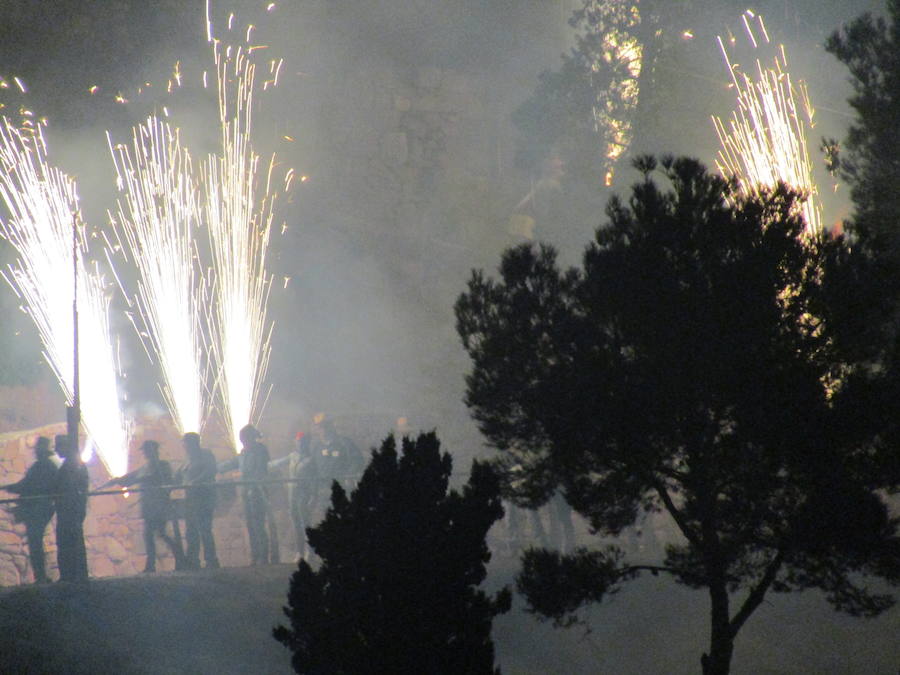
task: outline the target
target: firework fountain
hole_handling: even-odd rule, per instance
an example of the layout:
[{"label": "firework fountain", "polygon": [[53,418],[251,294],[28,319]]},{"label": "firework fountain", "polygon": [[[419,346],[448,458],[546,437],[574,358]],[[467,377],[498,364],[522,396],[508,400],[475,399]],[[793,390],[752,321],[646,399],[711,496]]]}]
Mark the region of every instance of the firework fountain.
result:
[{"label": "firework fountain", "polygon": [[117,174],[117,183],[124,196],[119,202],[117,216],[109,216],[118,239],[115,248],[131,259],[140,276],[132,305],[138,311],[130,315],[151,361],[156,354],[163,378],[160,389],[174,422],[180,433],[201,431],[207,416],[209,404],[207,362],[203,347],[206,341],[201,316],[205,286],[198,264],[193,232],[200,220],[199,194],[190,156],[181,145],[178,130],[152,116],[134,130],[132,147],[109,144]]},{"label": "firework fountain", "polygon": [[[134,261],[140,277],[133,304],[136,309],[135,326],[151,359],[158,362],[163,374],[162,393],[175,423],[182,432],[201,430],[212,406],[216,407],[237,448],[239,427],[258,418],[269,356],[272,325],[265,315],[271,280],[264,267],[276,195],[271,190],[274,156],[262,181],[259,156],[250,145],[255,89],[275,86],[281,61],[269,61],[267,79],[257,81],[254,53],[263,47],[251,43],[253,26],[245,27],[242,44],[228,45],[213,37],[207,4],[207,36],[216,70],[217,108],[221,132],[221,150],[202,161],[198,172],[180,141],[178,130],[153,116],[134,129],[131,147],[109,143],[124,197],[113,220],[118,240],[111,247]],[[208,247],[198,247],[194,236],[200,226],[207,230]],[[167,91],[182,85],[180,67],[177,63]],[[207,248],[212,262],[207,266],[198,262]],[[233,31],[234,14],[228,20],[228,33]],[[291,171],[285,177],[289,187]]]},{"label": "firework fountain", "polygon": [[[152,115],[134,129],[131,146],[117,145],[107,136],[121,195],[111,219],[113,237],[102,236],[110,264],[117,255],[139,273],[135,294],[124,293],[134,312],[129,315],[149,356],[161,365],[163,397],[180,432],[201,431],[212,405],[216,405],[237,448],[239,427],[257,420],[265,401],[264,381],[269,360],[272,325],[265,311],[272,280],[264,268],[276,196],[271,189],[276,165],[274,155],[265,171],[250,142],[255,91],[277,85],[280,60],[258,65],[254,53],[264,48],[251,42],[253,26],[246,27],[241,44],[228,45],[213,37],[207,4],[208,37],[216,67],[221,151],[206,158],[197,172],[174,127]],[[3,276],[23,301],[23,310],[33,318],[43,341],[45,356],[70,402],[74,401],[73,288],[77,285],[81,369],[90,374],[81,387],[82,422],[110,475],[126,473],[132,426],[122,412],[117,382],[121,374],[109,319],[111,288],[97,266],[86,262],[88,236],[80,222],[79,201],[74,180],[48,163],[42,127],[26,110],[23,124],[18,127],[5,117],[0,120],[0,197],[10,215],[0,230],[19,256]],[[211,264],[202,266],[195,234],[199,227],[206,227]],[[77,259],[72,274],[73,226]],[[293,171],[285,173],[285,189],[289,189]],[[178,64],[172,80],[181,87]]]},{"label": "firework fountain", "polygon": [[[3,276],[23,301],[23,309],[34,320],[43,342],[45,358],[59,381],[70,404],[74,401],[74,319],[72,309],[76,275],[78,292],[78,329],[80,336],[79,360],[82,369],[91,374],[81,382],[80,405],[83,423],[103,463],[112,476],[126,473],[131,428],[122,411],[117,383],[120,373],[117,351],[109,326],[110,296],[107,283],[95,264],[87,265],[87,237],[80,221],[79,201],[74,180],[47,162],[47,149],[40,123],[19,129],[5,116],[0,121],[0,197],[7,209],[9,218],[0,223],[0,231],[17,252],[17,258]],[[75,231],[76,273],[72,275],[73,227]]]},{"label": "firework fountain", "polygon": [[[203,169],[204,212],[215,278],[214,298],[210,319],[211,335],[210,345],[218,373],[217,384],[223,417],[237,448],[241,448],[237,433],[241,427],[256,420],[262,406],[263,382],[269,361],[272,324],[267,320],[266,309],[272,278],[265,272],[265,261],[276,195],[271,189],[275,163],[273,155],[263,179],[259,157],[250,144],[254,95],[259,85],[263,90],[276,85],[281,61],[269,61],[265,80],[258,82],[253,54],[258,48],[251,44],[252,26],[246,28],[244,44],[226,45],[213,36],[211,25],[208,21],[208,36],[216,65],[221,143],[221,154],[208,157]],[[229,20],[229,31],[233,22],[233,15]]]},{"label": "firework fountain", "polygon": [[[738,104],[727,125],[715,115],[713,121],[722,146],[717,161],[718,168],[725,176],[737,176],[741,192],[748,194],[756,193],[762,188],[772,187],[780,181],[801,192],[806,197],[801,206],[808,234],[817,236],[822,230],[821,209],[806,140],[806,127],[812,127],[814,111],[810,103],[805,84],[801,81],[794,83],[787,68],[787,58],[783,45],[779,46],[771,67],[764,67],[760,59],[756,59],[754,74],[743,72],[740,65],[731,61],[723,39],[719,37],[718,42],[731,76]],[[741,18],[748,38],[755,50],[770,42],[762,17],[747,10]],[[736,41],[732,36],[729,41],[733,46]]]}]

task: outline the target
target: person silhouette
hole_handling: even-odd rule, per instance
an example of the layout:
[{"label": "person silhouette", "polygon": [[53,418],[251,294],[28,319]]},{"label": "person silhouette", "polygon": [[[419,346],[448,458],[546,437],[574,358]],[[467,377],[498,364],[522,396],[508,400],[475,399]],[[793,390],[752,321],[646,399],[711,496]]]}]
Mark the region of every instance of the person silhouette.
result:
[{"label": "person silhouette", "polygon": [[207,569],[216,569],[220,566],[216,553],[216,549],[212,526],[216,500],[215,484],[216,476],[216,461],[214,455],[207,449],[201,447],[199,434],[192,432],[184,433],[182,442],[187,454],[187,464],[178,471],[175,482],[183,482],[185,486],[185,512],[187,548],[186,553],[186,563],[189,568],[200,569],[200,549],[202,544],[204,562]]},{"label": "person silhouette", "polygon": [[43,542],[46,530],[54,512],[54,506],[50,495],[54,490],[57,472],[59,468],[50,445],[50,438],[39,436],[33,446],[36,461],[30,466],[21,481],[0,487],[4,490],[19,495],[24,499],[20,500],[14,510],[16,520],[25,524],[30,562],[35,583],[45,583],[49,582],[45,566],[45,554]]},{"label": "person silhouette", "polygon": [[57,521],[56,525],[57,559],[60,576],[60,580],[76,583],[86,583],[88,579],[88,571],[83,529],[83,524],[86,514],[89,480],[87,468],[82,462],[77,449],[70,447],[69,438],[65,435],[56,435],[55,440],[55,451],[64,461],[55,475],[54,496]]},{"label": "person silhouette", "polygon": [[118,485],[124,487],[140,485],[143,489],[140,499],[142,518],[144,522],[144,540],[147,559],[144,572],[151,573],[156,571],[156,536],[160,537],[169,547],[174,557],[176,570],[185,568],[185,562],[179,530],[176,521],[174,531],[174,538],[169,536],[166,530],[166,525],[172,518],[172,506],[168,487],[173,483],[173,476],[170,464],[159,457],[159,442],[148,440],[142,443],[141,450],[147,461],[145,465],[121,477],[111,479],[103,487]]}]

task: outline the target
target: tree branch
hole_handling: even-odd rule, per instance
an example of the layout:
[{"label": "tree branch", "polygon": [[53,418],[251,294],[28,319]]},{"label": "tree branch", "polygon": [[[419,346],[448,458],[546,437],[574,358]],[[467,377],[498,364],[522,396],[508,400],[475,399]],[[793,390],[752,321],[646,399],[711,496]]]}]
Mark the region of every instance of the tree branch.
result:
[{"label": "tree branch", "polygon": [[661,572],[672,574],[673,576],[677,576],[681,573],[676,569],[664,566],[650,565],[629,565],[620,569],[621,576],[625,577],[629,575],[643,571],[648,571],[655,576]]},{"label": "tree branch", "polygon": [[690,543],[702,550],[702,542],[700,537],[693,530],[689,525],[683,515],[675,505],[662,482],[654,477],[652,481],[655,488],[666,508]]},{"label": "tree branch", "polygon": [[751,591],[743,603],[741,607],[730,622],[732,635],[736,635],[739,630],[756,608],[760,605],[772,583],[775,579],[779,570],[785,559],[785,551],[780,548],[774,557],[767,567],[765,573],[758,583]]}]

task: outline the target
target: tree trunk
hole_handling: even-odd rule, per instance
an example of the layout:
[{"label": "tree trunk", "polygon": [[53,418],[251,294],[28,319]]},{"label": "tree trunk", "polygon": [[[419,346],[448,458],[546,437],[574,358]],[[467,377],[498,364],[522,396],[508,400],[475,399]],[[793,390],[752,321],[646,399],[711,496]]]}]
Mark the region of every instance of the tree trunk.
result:
[{"label": "tree trunk", "polygon": [[713,579],[710,585],[711,611],[711,625],[710,650],[708,654],[704,654],[701,661],[703,675],[728,675],[733,651],[733,633],[730,625],[728,592],[724,580],[724,574],[721,578]]}]

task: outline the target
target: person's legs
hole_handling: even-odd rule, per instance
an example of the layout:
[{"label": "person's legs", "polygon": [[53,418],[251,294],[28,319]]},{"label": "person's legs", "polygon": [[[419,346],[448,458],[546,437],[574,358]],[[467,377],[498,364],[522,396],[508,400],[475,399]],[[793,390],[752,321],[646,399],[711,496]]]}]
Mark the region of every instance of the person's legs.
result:
[{"label": "person's legs", "polygon": [[200,520],[197,507],[193,505],[188,505],[185,516],[186,524],[186,531],[185,536],[187,541],[186,564],[189,569],[199,569],[200,565]]},{"label": "person's legs", "polygon": [[46,574],[45,563],[45,555],[43,543],[47,520],[41,519],[40,520],[30,521],[26,523],[26,534],[29,550],[29,555],[35,583],[40,583],[48,581]]},{"label": "person's legs", "polygon": [[271,564],[276,564],[280,562],[280,547],[278,535],[277,525],[273,508],[267,495],[264,495],[265,519],[265,523],[268,545],[268,559]]},{"label": "person's legs", "polygon": [[295,536],[296,552],[299,559],[304,557],[306,553],[306,547],[307,545],[305,531],[305,521],[303,515],[303,511],[299,498],[292,500],[290,514]]},{"label": "person's legs", "polygon": [[145,548],[146,560],[144,571],[146,573],[155,572],[156,558],[156,547],[155,543],[156,531],[159,527],[158,522],[150,519],[144,519],[144,532],[143,532]]},{"label": "person's legs", "polygon": [[259,522],[258,509],[258,501],[253,491],[248,489],[244,492],[243,499],[245,521],[249,542],[251,563],[255,565],[262,562],[265,555],[262,540],[265,534],[261,530]]},{"label": "person's legs", "polygon": [[72,529],[68,517],[57,515],[56,532],[57,554],[57,563],[60,577],[60,581],[73,581],[75,577],[73,559],[73,538]]},{"label": "person's legs", "polygon": [[212,532],[213,514],[213,509],[211,506],[205,507],[199,513],[200,519],[199,526],[200,532],[200,536],[203,546],[203,554],[205,567],[209,569],[217,569],[220,565],[217,557],[214,537]]},{"label": "person's legs", "polygon": [[164,520],[157,524],[155,532],[164,542],[170,550],[173,556],[176,570],[182,570],[185,566],[184,553],[181,544],[180,532],[177,526],[177,521],[175,521],[175,532],[177,539],[170,537],[166,531],[166,521]]}]

